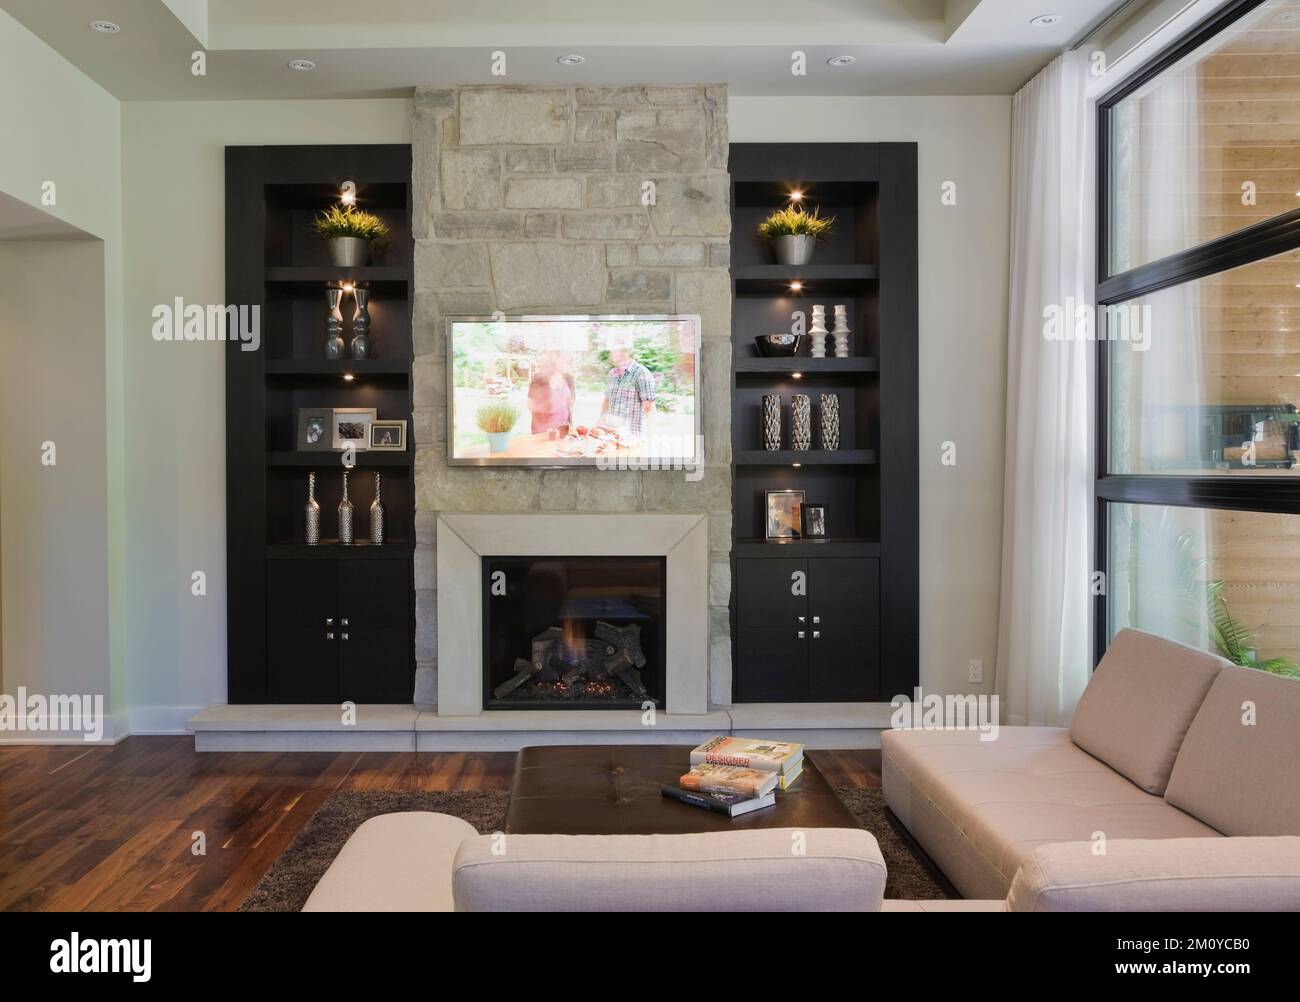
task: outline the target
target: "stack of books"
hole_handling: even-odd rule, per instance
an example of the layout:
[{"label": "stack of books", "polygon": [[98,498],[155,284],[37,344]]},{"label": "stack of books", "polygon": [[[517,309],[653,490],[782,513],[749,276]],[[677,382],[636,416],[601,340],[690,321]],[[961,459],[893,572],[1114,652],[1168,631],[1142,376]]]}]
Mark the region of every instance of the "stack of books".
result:
[{"label": "stack of books", "polygon": [[680,778],[678,786],[664,786],[661,793],[664,797],[731,817],[735,817],[776,804],[776,790],[786,790],[797,780],[803,769],[803,748],[802,744],[736,737],[718,736],[693,749],[690,757],[691,769]]}]

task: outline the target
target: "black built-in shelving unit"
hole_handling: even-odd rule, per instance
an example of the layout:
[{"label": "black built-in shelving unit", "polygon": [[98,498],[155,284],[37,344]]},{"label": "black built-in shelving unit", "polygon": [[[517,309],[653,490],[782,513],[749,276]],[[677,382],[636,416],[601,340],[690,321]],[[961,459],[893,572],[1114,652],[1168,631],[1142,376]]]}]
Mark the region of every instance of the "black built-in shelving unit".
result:
[{"label": "black built-in shelving unit", "polygon": [[[261,305],[262,346],[254,353],[231,341],[226,354],[228,617],[228,696],[230,703],[299,702],[411,702],[414,676],[412,353],[413,248],[410,198],[411,152],[407,145],[227,147],[226,302]],[[406,452],[358,452],[348,479],[357,543],[345,547],[336,541],[343,468],[340,453],[296,450],[296,412],[303,407],[374,407],[380,419],[405,419],[409,426]],[[391,229],[391,242],[367,267],[336,268],[310,227],[316,214],[339,201],[341,185],[355,181],[358,207],[381,216]],[[346,283],[370,289],[371,359],[325,359],[326,290]],[[321,513],[321,545],[305,545],[304,511],[308,474],[314,470]],[[381,546],[366,542],[375,473],[381,474],[387,536]],[[343,297],[344,341],[350,344],[354,298]]]},{"label": "black built-in shelving unit", "polygon": [[[917,318],[917,151],[914,143],[750,144],[731,145],[733,336],[732,424],[733,500],[733,682],[736,702],[882,700],[912,689],[918,678],[919,600]],[[804,204],[836,218],[834,231],[807,266],[774,265],[770,247],[757,233],[758,223],[798,190]],[[807,344],[797,359],[759,358],[753,337],[790,331],[793,311],[802,310],[811,326],[813,304],[825,304],[829,327],[836,304],[845,304],[852,333],[851,358],[809,358]],[[774,542],[764,539],[764,491],[801,488],[807,502],[827,506],[827,538]],[[813,451],[789,451],[789,398],[798,392],[813,398]],[[840,397],[840,448],[834,452],[818,449],[818,397],[828,391]],[[761,397],[773,393],[783,397],[784,450],[763,450]]]}]

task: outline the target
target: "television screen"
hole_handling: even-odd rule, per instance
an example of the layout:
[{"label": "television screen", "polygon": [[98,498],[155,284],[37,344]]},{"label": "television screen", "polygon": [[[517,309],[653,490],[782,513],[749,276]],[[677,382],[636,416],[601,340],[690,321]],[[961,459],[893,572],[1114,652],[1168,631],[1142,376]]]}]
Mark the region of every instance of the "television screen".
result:
[{"label": "television screen", "polygon": [[699,440],[699,315],[662,317],[529,317],[501,320],[449,319],[449,459],[452,464],[503,465],[588,465],[612,468],[673,468],[702,462]]}]

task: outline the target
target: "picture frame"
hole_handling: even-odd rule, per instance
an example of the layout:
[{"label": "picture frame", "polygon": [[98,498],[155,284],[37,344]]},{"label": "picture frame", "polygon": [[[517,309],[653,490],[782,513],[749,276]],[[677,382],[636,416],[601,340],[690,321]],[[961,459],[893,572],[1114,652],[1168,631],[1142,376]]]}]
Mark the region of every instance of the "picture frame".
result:
[{"label": "picture frame", "polygon": [[370,427],[369,446],[370,451],[406,451],[407,427],[407,420],[393,420],[386,419],[373,421]]},{"label": "picture frame", "polygon": [[333,408],[297,408],[295,448],[299,451],[329,451],[333,450],[332,439]]},{"label": "picture frame", "polygon": [[377,411],[373,408],[333,408],[331,420],[331,448],[336,451],[341,451],[350,447],[357,451],[365,451],[369,449],[370,433],[371,426],[377,418]]},{"label": "picture frame", "polygon": [[805,502],[801,505],[800,512],[802,532],[804,538],[825,538],[827,534],[827,518],[826,505],[819,503]]},{"label": "picture frame", "polygon": [[804,490],[776,490],[764,492],[765,504],[765,538],[771,540],[801,538],[800,510],[804,499]]}]

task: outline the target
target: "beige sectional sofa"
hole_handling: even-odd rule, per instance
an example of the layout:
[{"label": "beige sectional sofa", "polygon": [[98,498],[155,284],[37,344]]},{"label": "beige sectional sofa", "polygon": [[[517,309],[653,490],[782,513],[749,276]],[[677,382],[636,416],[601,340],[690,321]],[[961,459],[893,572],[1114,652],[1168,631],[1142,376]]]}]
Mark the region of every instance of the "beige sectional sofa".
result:
[{"label": "beige sectional sofa", "polygon": [[[1300,907],[1300,838],[1268,838],[1300,835],[1300,681],[1234,666],[1216,656],[1127,629],[1116,636],[1085,691],[1070,728],[1003,727],[992,742],[971,731],[891,731],[881,735],[885,801],[964,896],[974,899],[1008,899],[1012,908],[1101,907],[1133,908],[1141,904],[1144,868],[1150,866],[1145,898],[1155,903],[1154,880],[1176,883],[1204,908],[1259,906],[1258,885],[1274,874],[1291,907]],[[1064,894],[1060,889],[1068,884],[1091,884],[1089,893]],[[1238,895],[1223,895],[1236,874]],[[1191,894],[1199,878],[1208,897]]]},{"label": "beige sectional sofa", "polygon": [[890,731],[882,737],[885,800],[968,901],[882,901],[886,870],[874,836],[857,829],[743,830],[691,835],[480,835],[462,819],[431,813],[390,814],[368,820],[353,835],[310,896],[306,911],[805,911],[969,912],[976,911],[1300,910],[1300,682],[1229,665],[1218,658],[1132,630],[1117,635],[1083,696],[1071,728],[1004,727],[992,742],[970,731]]}]

